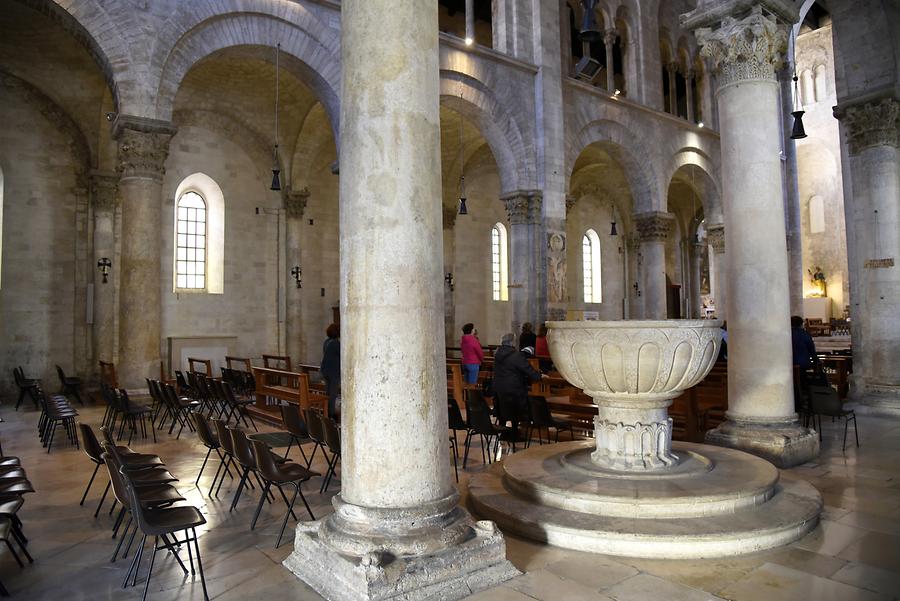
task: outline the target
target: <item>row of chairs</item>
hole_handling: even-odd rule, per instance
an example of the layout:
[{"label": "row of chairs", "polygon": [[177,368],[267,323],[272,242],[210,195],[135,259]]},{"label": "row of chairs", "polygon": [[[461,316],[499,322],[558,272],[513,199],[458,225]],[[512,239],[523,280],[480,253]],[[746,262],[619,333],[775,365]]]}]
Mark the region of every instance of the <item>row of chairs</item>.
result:
[{"label": "row of chairs", "polygon": [[[40,408],[40,400],[38,397],[38,391],[42,386],[40,378],[29,378],[25,377],[25,371],[21,365],[13,369],[13,378],[19,390],[19,397],[16,401],[16,412],[19,408],[26,396],[30,397],[36,410]],[[56,374],[59,378],[60,388],[59,394],[64,396],[71,395],[75,397],[79,404],[84,405],[84,401],[81,400],[81,378],[67,376],[63,368],[58,365],[56,367]]]},{"label": "row of chairs", "polygon": [[[228,380],[211,378],[195,372],[188,372],[186,377],[180,372],[176,372],[177,380],[180,388],[187,398],[198,403],[208,418],[224,419],[227,423],[234,419],[237,424],[243,423],[245,427],[252,427],[258,431],[252,415],[247,412],[246,407],[256,401],[251,397],[238,395],[234,386]],[[180,385],[181,381],[187,381],[185,386]]]},{"label": "row of chairs", "polygon": [[111,487],[115,499],[110,508],[111,515],[117,504],[122,506],[113,526],[113,538],[120,538],[111,559],[114,563],[122,550],[122,559],[126,559],[137,534],[141,537],[122,584],[123,589],[130,585],[136,587],[147,539],[153,537],[152,551],[142,598],[146,600],[158,550],[168,550],[187,576],[188,570],[179,554],[184,546],[188,549],[191,576],[195,576],[194,551],[205,599],[209,599],[204,576],[196,528],[206,524],[206,520],[195,506],[176,504],[186,500],[173,485],[179,480],[171,474],[159,456],[134,452],[129,447],[116,445],[110,427],[100,426],[104,440],[99,442],[90,425],[79,423],[84,451],[96,466],[81,501],[83,505],[100,465],[106,465],[109,481],[94,515],[96,517]]},{"label": "row of chairs", "polygon": [[[28,540],[23,531],[23,524],[17,514],[24,504],[24,495],[35,491],[18,457],[6,456],[0,456],[0,537],[21,569],[25,567],[13,544],[14,541],[29,563],[34,562],[26,547]],[[0,581],[0,596],[8,597],[9,593],[4,584]]]},{"label": "row of chairs", "polygon": [[47,448],[47,453],[50,453],[57,429],[62,426],[70,443],[77,448],[78,442],[75,426],[75,420],[78,416],[78,412],[72,407],[67,398],[61,395],[53,395],[48,398],[39,386],[36,389],[36,396],[38,400],[40,411],[37,428],[42,446]]},{"label": "row of chairs", "polygon": [[[109,428],[111,432],[115,432],[117,424],[119,429],[117,439],[121,440],[127,426],[129,433],[129,438],[127,444],[131,444],[134,434],[140,429],[142,436],[146,439],[147,431],[147,419],[152,412],[151,408],[143,404],[132,402],[126,390],[111,387],[101,381],[101,396],[106,404],[106,410],[101,424]],[[153,434],[154,442],[157,442],[151,419],[150,428]]]}]

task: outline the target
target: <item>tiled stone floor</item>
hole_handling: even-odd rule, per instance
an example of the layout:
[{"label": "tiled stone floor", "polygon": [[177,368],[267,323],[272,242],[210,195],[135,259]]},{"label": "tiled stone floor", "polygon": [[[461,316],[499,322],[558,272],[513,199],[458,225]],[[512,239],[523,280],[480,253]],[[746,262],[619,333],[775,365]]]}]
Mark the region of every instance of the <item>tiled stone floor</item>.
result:
[{"label": "tiled stone floor", "polygon": [[[886,601],[900,598],[900,417],[859,416],[862,448],[849,447],[842,455],[839,425],[826,423],[821,456],[815,461],[790,471],[818,486],[827,504],[821,527],[791,546],[756,554],[719,560],[641,560],[573,552],[508,537],[508,557],[525,574],[500,586],[471,597],[480,601],[522,601],[535,600],[702,601],[722,599],[737,601]],[[7,398],[0,408],[0,435],[5,453],[19,456],[38,492],[29,496],[21,513],[36,562],[20,570],[5,550],[0,550],[0,577],[15,598],[37,601],[140,599],[141,588],[120,589],[127,562],[109,563],[115,543],[110,537],[112,519],[104,510],[96,520],[91,516],[107,477],[101,471],[84,507],[77,505],[93,466],[82,452],[62,445],[47,456],[39,446],[34,428],[38,414],[31,408],[14,412]],[[160,454],[180,481],[179,490],[207,516],[208,524],[200,539],[210,596],[218,601],[254,599],[276,601],[320,599],[316,594],[279,565],[291,550],[291,540],[273,549],[284,505],[277,503],[265,508],[255,533],[248,529],[256,499],[246,494],[235,512],[228,514],[231,485],[227,482],[218,499],[205,496],[213,470],[204,475],[199,489],[192,485],[205,451],[189,433],[179,440],[162,433],[158,443],[136,441],[132,447]],[[149,596],[156,601],[203,599],[199,582],[184,577],[169,555],[159,554]],[[304,487],[317,518],[330,510],[330,494],[318,495],[318,478]],[[97,426],[103,409],[90,406],[80,410],[84,421]],[[468,475],[461,473],[463,491]],[[469,471],[481,469],[477,462]]]}]

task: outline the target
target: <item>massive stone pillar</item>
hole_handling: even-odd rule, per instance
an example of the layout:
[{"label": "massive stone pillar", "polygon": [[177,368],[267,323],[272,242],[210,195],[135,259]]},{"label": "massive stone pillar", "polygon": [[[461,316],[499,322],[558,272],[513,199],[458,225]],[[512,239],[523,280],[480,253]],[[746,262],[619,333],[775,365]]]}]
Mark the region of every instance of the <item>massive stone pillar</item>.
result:
[{"label": "massive stone pillar", "polygon": [[726,246],[724,224],[714,224],[707,227],[707,240],[712,251],[711,256],[710,274],[711,292],[716,306],[716,317],[723,321],[727,320],[727,279],[725,253]]},{"label": "massive stone pillar", "polygon": [[852,397],[880,408],[900,409],[900,272],[900,144],[900,100],[891,96],[858,104],[840,107],[835,111],[847,139],[852,200],[847,203],[847,228],[853,228],[854,252],[850,253],[850,278],[855,283],[852,319],[852,332],[854,367]]},{"label": "massive stone pillar", "polygon": [[118,384],[124,387],[146,387],[145,378],[158,374],[161,351],[161,298],[160,294],[161,254],[161,191],[169,143],[175,131],[171,123],[119,114],[113,125],[113,136],[118,142],[119,193],[122,204],[122,237],[119,317],[119,363],[117,367]]},{"label": "massive stone pillar", "polygon": [[701,296],[702,260],[704,254],[707,253],[707,245],[705,241],[703,242],[695,242],[690,245],[690,288],[691,292],[690,311],[691,318],[703,318],[703,308]]},{"label": "massive stone pillar", "polygon": [[688,17],[688,27],[706,25],[695,32],[703,54],[719,74],[717,96],[720,118],[721,143],[725,225],[729,235],[726,259],[728,284],[728,421],[706,434],[706,442],[748,450],[785,467],[805,462],[818,454],[819,443],[816,433],[800,426],[794,408],[788,267],[780,158],[781,140],[779,88],[775,73],[782,61],[787,42],[787,23],[798,19],[794,4],[780,0],[756,3],[748,13],[740,0],[730,0],[712,7],[703,4]]},{"label": "massive stone pillar", "polygon": [[[475,522],[459,504],[459,494],[453,483],[448,445],[442,285],[442,253],[437,3],[384,0],[345,0],[342,4],[342,84],[340,164],[341,294],[343,387],[341,493],[332,500],[336,511],[320,521],[298,524],[293,555],[284,564],[327,599],[456,599],[515,575],[516,571],[505,559],[505,541],[492,522]],[[389,351],[372,341],[390,341]]]},{"label": "massive stone pillar", "polygon": [[511,304],[511,327],[513,332],[517,333],[524,322],[534,322],[541,318],[538,302],[539,288],[541,284],[542,263],[539,242],[541,226],[542,195],[540,191],[518,191],[501,198],[505,205],[510,225],[509,242],[509,300]]},{"label": "massive stone pillar", "polygon": [[640,238],[640,256],[642,281],[641,288],[644,301],[644,319],[667,319],[667,309],[666,261],[665,248],[666,242],[674,226],[674,217],[671,213],[657,212],[647,212],[635,216],[635,225]]},{"label": "massive stone pillar", "polygon": [[[118,280],[116,274],[120,272],[120,268],[114,260],[115,250],[114,228],[116,207],[118,203],[118,178],[113,174],[94,173],[91,177],[91,195],[93,214],[93,259],[92,266],[94,286],[93,305],[93,345],[94,355],[91,373],[99,369],[98,361],[115,362],[115,292]],[[97,266],[102,259],[107,259],[113,262],[106,283]]]},{"label": "massive stone pillar", "polygon": [[294,267],[303,268],[302,243],[303,217],[310,193],[307,188],[297,191],[289,190],[284,193],[283,202],[286,219],[285,223],[286,267],[285,272],[278,275],[286,281],[286,345],[287,353],[295,363],[313,360],[313,357],[305,357],[306,347],[303,326],[303,309],[302,288],[298,288],[292,272]]}]

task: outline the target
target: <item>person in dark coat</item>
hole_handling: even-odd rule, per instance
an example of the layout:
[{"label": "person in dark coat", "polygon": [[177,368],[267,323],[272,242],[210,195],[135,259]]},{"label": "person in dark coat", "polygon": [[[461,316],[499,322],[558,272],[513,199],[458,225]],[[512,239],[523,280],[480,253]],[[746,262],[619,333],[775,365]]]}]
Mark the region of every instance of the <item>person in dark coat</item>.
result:
[{"label": "person in dark coat", "polygon": [[329,416],[334,418],[336,414],[336,398],[340,394],[341,386],[341,380],[339,326],[335,323],[331,323],[326,330],[327,338],[323,345],[323,358],[320,367],[320,372],[325,380],[328,399],[328,408]]},{"label": "person in dark coat", "polygon": [[526,355],[515,348],[515,335],[510,333],[503,336],[500,346],[495,353],[494,358],[493,389],[497,398],[497,414],[503,424],[507,421],[517,423],[526,419],[528,412],[528,389],[530,381],[537,381],[544,377],[540,372],[531,367],[527,360]]},{"label": "person in dark coat", "polygon": [[519,351],[527,347],[536,347],[536,335],[533,330],[533,325],[529,322],[527,322],[522,325],[522,330],[519,339]]}]

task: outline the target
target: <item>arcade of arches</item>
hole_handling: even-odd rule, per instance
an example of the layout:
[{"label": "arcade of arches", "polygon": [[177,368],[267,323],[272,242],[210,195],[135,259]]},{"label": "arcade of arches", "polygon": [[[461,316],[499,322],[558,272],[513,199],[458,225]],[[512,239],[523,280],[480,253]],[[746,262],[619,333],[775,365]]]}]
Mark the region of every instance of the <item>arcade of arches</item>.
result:
[{"label": "arcade of arches", "polygon": [[[378,32],[347,22],[348,14],[393,9],[387,0],[273,0],[176,1],[5,0],[0,18],[0,370],[55,382],[57,364],[92,388],[99,382],[98,361],[115,363],[120,386],[142,389],[146,378],[184,368],[188,355],[252,357],[288,354],[297,364],[320,364],[326,325],[343,317],[344,396],[361,395],[377,372],[356,367],[394,353],[407,365],[380,378],[413,378],[408,394],[427,397],[425,358],[444,364],[444,347],[457,347],[462,326],[472,321],[486,346],[524,324],[557,320],[728,319],[728,414],[705,440],[761,455],[782,468],[817,464],[819,438],[794,413],[789,316],[821,321],[820,348],[852,349],[847,399],[861,416],[900,414],[900,67],[900,8],[894,2],[835,0],[440,0],[426,12],[439,47],[416,46],[405,67],[377,64],[375,36],[397,36],[413,47],[428,36],[414,18],[404,30]],[[444,437],[436,449],[399,446],[378,459],[422,481],[421,496],[370,492],[373,468],[348,449],[342,470],[344,507],[456,502]],[[423,134],[413,119],[408,131],[369,140],[355,124],[387,118],[369,106],[384,94],[409,94],[412,109],[423,92],[402,87],[405,76],[432,67],[440,135]],[[409,182],[378,180],[371,165],[405,156],[404,139],[419,132],[414,152],[402,168]],[[344,420],[345,446],[371,445],[371,424],[353,432]],[[898,588],[859,585],[865,599],[893,598]],[[791,140],[792,110],[803,109],[807,138]],[[580,40],[587,5],[600,35],[593,41]],[[510,576],[499,562],[473,591]],[[420,200],[395,204],[388,197],[410,185]],[[899,424],[893,420],[886,452],[897,458]],[[877,563],[881,580],[899,577],[900,559],[890,568]],[[19,394],[12,380],[0,380],[3,401]],[[884,482],[898,507],[897,470]],[[377,254],[381,238],[393,240],[393,257]],[[386,89],[365,96],[377,73]],[[504,539],[478,531],[487,548]],[[107,277],[96,267],[102,259],[112,263]],[[427,459],[401,458],[400,447]],[[328,595],[329,585],[303,578]]]}]

